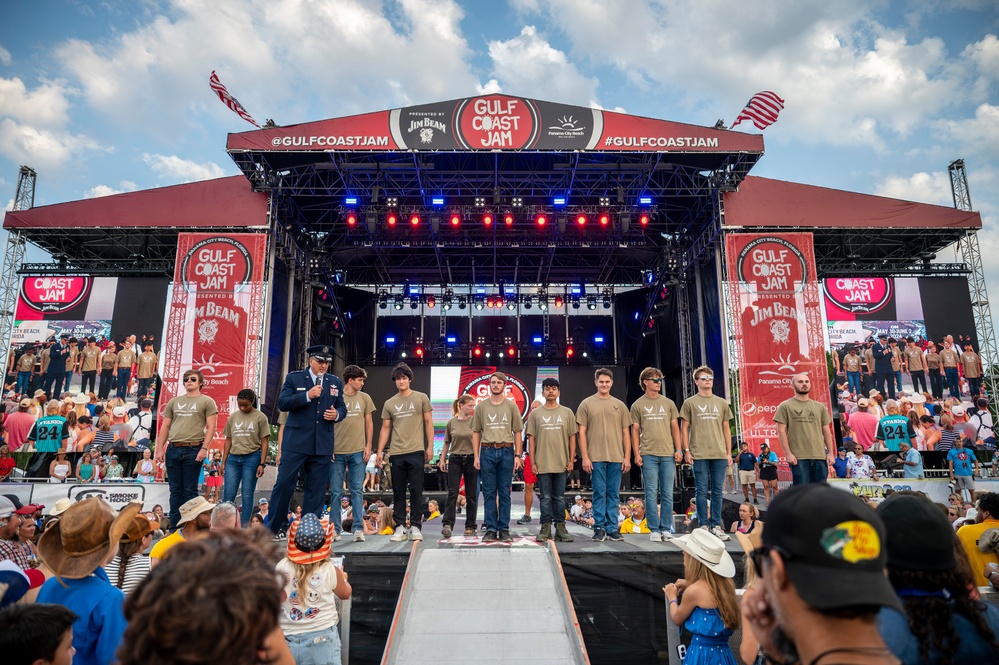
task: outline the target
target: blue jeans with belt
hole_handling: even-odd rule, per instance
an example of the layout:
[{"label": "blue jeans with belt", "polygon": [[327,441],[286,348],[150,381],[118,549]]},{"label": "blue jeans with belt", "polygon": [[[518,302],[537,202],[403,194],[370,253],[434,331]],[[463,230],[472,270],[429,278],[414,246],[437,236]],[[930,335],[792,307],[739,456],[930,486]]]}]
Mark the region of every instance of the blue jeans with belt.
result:
[{"label": "blue jeans with belt", "polygon": [[296,665],[341,665],[341,644],[338,626],[305,633],[285,636]]},{"label": "blue jeans with belt", "polygon": [[353,518],[353,532],[363,532],[363,487],[365,471],[365,465],[362,450],[354,453],[335,453],[331,468],[330,493],[330,520],[336,527],[338,532],[342,532],[342,526],[340,518],[340,507],[345,477],[349,471],[349,487]]},{"label": "blue jeans with belt", "polygon": [[809,484],[826,483],[829,475],[828,465],[825,459],[798,459],[796,465],[789,465],[792,476],[792,486]]},{"label": "blue jeans with belt", "polygon": [[620,491],[622,472],[622,462],[602,462],[592,462],[592,469],[591,480],[593,507],[594,529],[599,529],[609,533],[619,532],[617,517],[619,513]]},{"label": "blue jeans with belt", "polygon": [[131,374],[131,368],[119,368],[117,376],[118,381],[117,386],[117,398],[125,399],[127,396]]},{"label": "blue jeans with belt", "polygon": [[648,529],[652,532],[673,532],[673,490],[675,479],[676,462],[673,456],[646,455],[642,455],[643,464],[641,468],[645,493],[646,517]]},{"label": "blue jeans with belt", "polygon": [[[721,516],[723,501],[723,488],[726,471],[730,463],[730,459],[696,459],[692,462],[695,481],[695,503],[698,525],[710,527],[721,526]],[[708,513],[708,496],[710,492],[710,517]]]},{"label": "blue jeans with belt", "polygon": [[960,398],[961,394],[959,382],[959,373],[957,367],[945,367],[945,374],[951,398],[952,397]]},{"label": "blue jeans with belt", "polygon": [[[480,477],[482,485],[484,508],[484,520],[487,531],[509,530],[511,503],[511,490],[514,465],[514,449],[512,445],[500,448],[494,448],[482,445],[480,452]],[[497,496],[500,503],[497,511]],[[466,493],[470,490],[466,487]]]}]

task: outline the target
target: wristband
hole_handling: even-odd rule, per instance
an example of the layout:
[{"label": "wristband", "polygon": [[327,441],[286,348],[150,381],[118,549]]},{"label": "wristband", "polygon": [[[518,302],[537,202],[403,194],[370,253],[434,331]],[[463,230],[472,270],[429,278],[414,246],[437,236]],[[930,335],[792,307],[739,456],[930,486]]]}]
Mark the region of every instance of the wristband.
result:
[{"label": "wristband", "polygon": [[679,602],[676,600],[674,599],[669,601],[669,604],[677,604],[678,606]]}]

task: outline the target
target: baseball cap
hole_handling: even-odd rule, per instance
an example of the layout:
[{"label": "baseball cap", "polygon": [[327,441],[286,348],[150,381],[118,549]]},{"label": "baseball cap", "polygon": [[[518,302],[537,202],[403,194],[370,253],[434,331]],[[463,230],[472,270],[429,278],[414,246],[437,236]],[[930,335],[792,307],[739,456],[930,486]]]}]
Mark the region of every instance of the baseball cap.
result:
[{"label": "baseball cap", "polygon": [[115,417],[122,417],[127,415],[127,409],[123,406],[120,405],[113,408],[112,412]]},{"label": "baseball cap", "polygon": [[870,405],[870,401],[867,397],[863,397],[859,399],[857,403],[859,407],[867,407]]},{"label": "baseball cap", "polygon": [[5,495],[0,495],[0,519],[5,519],[10,517],[15,512],[16,508],[15,504],[8,499]]},{"label": "baseball cap", "polygon": [[776,548],[784,560],[788,575],[797,592],[805,602],[819,610],[828,610],[865,605],[888,606],[903,612],[901,604],[884,571],[887,561],[886,530],[882,518],[852,493],[823,484],[813,484],[790,488],[780,493],[772,502],[767,512],[766,528],[763,534],[763,546]]},{"label": "baseball cap", "polygon": [[957,566],[954,547],[955,543],[954,531],[946,516],[933,502],[921,495],[895,493],[883,500],[876,510],[884,522],[887,532],[886,545],[888,566],[911,570],[950,570]]},{"label": "baseball cap", "polygon": [[952,415],[957,416],[963,416],[966,412],[964,407],[955,405],[951,409]]},{"label": "baseball cap", "polygon": [[576,496],[575,494],[574,500],[577,501],[582,499],[582,496],[578,494]]},{"label": "baseball cap", "polygon": [[20,498],[13,494],[5,494],[3,495],[14,507],[14,513],[24,516],[33,514],[39,507],[34,504],[23,504],[20,499]]},{"label": "baseball cap", "polygon": [[29,398],[24,398],[20,400],[19,405],[21,407],[27,408],[31,406],[32,402],[33,401]]},{"label": "baseball cap", "polygon": [[264,505],[269,503],[267,498],[262,498],[258,501],[258,505]]},{"label": "baseball cap", "polygon": [[882,333],[878,335],[878,339],[888,339],[888,335],[884,333]]}]

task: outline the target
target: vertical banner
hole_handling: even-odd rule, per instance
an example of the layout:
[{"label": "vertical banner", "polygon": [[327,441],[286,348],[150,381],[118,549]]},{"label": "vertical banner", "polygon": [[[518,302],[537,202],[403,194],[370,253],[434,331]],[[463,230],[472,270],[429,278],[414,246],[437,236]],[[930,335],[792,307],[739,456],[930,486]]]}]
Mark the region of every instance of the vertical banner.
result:
[{"label": "vertical banner", "polygon": [[744,439],[756,453],[765,440],[784,462],[785,452],[780,445],[773,417],[780,402],[793,396],[792,377],[798,373],[807,372],[811,379],[811,398],[831,408],[823,332],[822,303],[815,265],[812,233],[762,234],[733,234],[726,235],[728,282],[733,310],[734,332],[740,355],[740,398],[739,411]]},{"label": "vertical banner", "polygon": [[183,372],[191,368],[201,371],[206,379],[202,392],[216,400],[219,412],[215,438],[219,440],[230,412],[234,408],[236,392],[244,388],[256,388],[258,383],[258,360],[262,321],[263,281],[267,236],[263,234],[224,234],[181,233],[178,237],[177,257],[163,350],[164,364],[162,409],[169,399],[184,392],[181,382]]}]

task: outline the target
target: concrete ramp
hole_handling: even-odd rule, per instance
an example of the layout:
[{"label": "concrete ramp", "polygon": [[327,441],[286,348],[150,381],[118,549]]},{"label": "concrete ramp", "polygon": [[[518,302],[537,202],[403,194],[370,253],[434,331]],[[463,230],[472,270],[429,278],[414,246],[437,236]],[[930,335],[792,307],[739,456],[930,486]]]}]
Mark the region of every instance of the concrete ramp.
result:
[{"label": "concrete ramp", "polygon": [[415,544],[403,585],[382,663],[395,665],[429,663],[475,662],[534,663],[549,665],[577,665],[589,663],[556,551],[551,544],[545,547],[475,547],[448,549],[427,549]]}]

